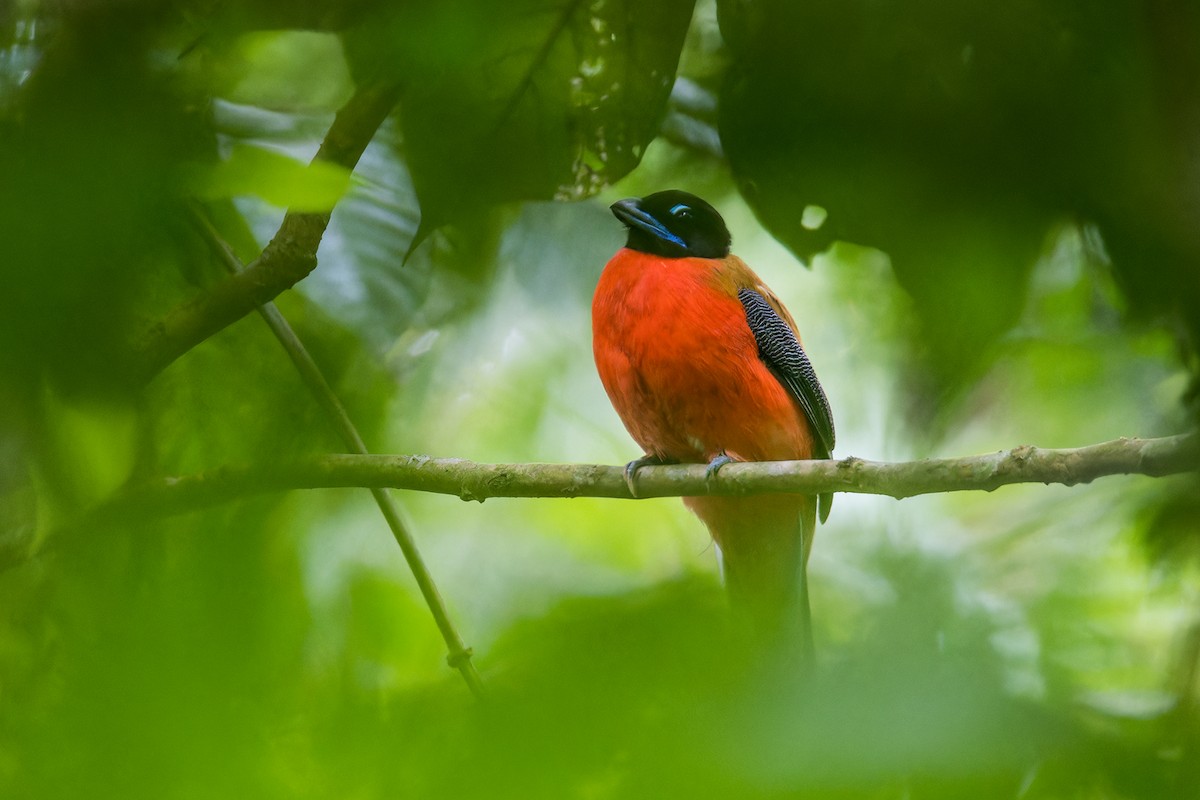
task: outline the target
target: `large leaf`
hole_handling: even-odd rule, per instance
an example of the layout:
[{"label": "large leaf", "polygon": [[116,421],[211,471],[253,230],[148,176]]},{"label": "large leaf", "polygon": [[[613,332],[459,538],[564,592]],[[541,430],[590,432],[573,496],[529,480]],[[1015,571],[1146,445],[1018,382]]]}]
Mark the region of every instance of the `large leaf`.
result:
[{"label": "large leaf", "polygon": [[432,253],[423,252],[404,262],[404,257],[417,231],[419,213],[410,178],[391,144],[393,127],[387,122],[379,138],[368,147],[359,162],[359,172],[365,178],[338,204],[318,252],[320,267],[301,286],[301,290],[318,302],[321,307],[382,353],[407,331],[428,293],[433,265]]},{"label": "large leaf", "polygon": [[[1027,271],[1041,250],[1048,225],[1068,214],[1102,214],[1111,220],[1157,183],[1148,178],[1161,172],[1161,142],[1155,137],[1139,3],[1110,3],[1102,13],[1074,0],[994,4],[924,0],[913,2],[722,3],[722,27],[737,56],[721,102],[721,136],[740,187],[766,226],[799,256],[807,257],[840,239],[887,250],[898,277],[915,299],[934,364],[948,377],[961,376],[1014,321],[1024,301]],[[812,204],[828,211],[827,223],[815,230],[804,226],[804,209]]]},{"label": "large leaf", "polygon": [[406,86],[400,105],[405,151],[421,203],[425,228],[470,217],[496,203],[519,199],[579,198],[587,196],[632,170],[659,129],[691,15],[692,0],[671,0],[650,4],[624,0],[536,2],[532,0],[471,2],[405,3],[381,38],[366,35],[351,39],[351,51],[359,53],[359,73],[365,70],[363,53],[384,52],[394,76]]},{"label": "large leaf", "polygon": [[304,164],[279,153],[251,146],[235,145],[227,159],[197,172],[192,179],[192,188],[197,197],[208,200],[249,195],[255,195],[278,207],[313,213],[330,211],[350,187],[350,172],[344,168],[321,160]]}]

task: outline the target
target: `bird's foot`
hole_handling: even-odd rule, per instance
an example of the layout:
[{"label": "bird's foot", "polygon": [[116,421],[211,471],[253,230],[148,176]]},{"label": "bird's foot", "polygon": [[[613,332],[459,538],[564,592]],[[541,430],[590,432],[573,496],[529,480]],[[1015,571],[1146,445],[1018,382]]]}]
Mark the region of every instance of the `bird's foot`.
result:
[{"label": "bird's foot", "polygon": [[713,458],[708,464],[705,473],[705,479],[707,483],[711,483],[716,477],[720,469],[727,464],[732,463],[736,460],[729,456],[722,450],[718,455]]},{"label": "bird's foot", "polygon": [[648,454],[630,462],[625,466],[624,473],[624,479],[632,497],[637,498],[638,494],[636,487],[636,474],[642,468],[648,466],[656,466],[679,463],[672,459],[668,459],[652,454]]}]

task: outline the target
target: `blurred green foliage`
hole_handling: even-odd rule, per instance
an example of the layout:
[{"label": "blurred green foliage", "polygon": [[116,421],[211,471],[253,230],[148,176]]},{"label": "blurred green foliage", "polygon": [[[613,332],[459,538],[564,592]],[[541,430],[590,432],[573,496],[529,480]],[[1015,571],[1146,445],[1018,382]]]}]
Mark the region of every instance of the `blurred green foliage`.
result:
[{"label": "blurred green foliage", "polygon": [[[1193,157],[1200,134],[1200,15],[1179,2],[737,2],[509,2],[22,0],[0,6],[0,680],[0,796],[13,797],[1164,798],[1200,795],[1200,487],[1194,477],[1104,480],[1091,487],[1026,487],[904,501],[848,495],[819,535],[811,566],[820,666],[808,677],[745,653],[729,630],[710,543],[678,502],[399,499],[489,689],[479,704],[443,660],[444,646],[367,492],[344,490],[248,499],[193,513],[96,519],[87,510],[137,480],[343,448],[267,328],[250,316],[202,343],[144,387],[128,380],[129,345],[166,312],[224,277],[192,219],[196,201],[245,262],[275,233],[286,205],[333,213],[315,273],[278,300],[374,450],[509,461],[624,462],[636,455],[590,365],[590,292],[622,234],[604,202],[674,186],[701,193],[723,210],[739,253],[769,281],[795,314],[838,417],[841,455],[901,459],[1174,432],[1192,424],[1200,298]],[[401,102],[350,175],[308,160],[355,86],[379,79],[399,82]],[[54,532],[70,542],[29,557]]]},{"label": "blurred green foliage", "polygon": [[[994,4],[941,2],[764,2],[746,6],[732,0],[718,4],[734,61],[721,90],[721,133],[739,187],[773,233],[803,259],[842,239],[879,247],[890,253],[897,276],[918,306],[934,371],[950,382],[969,374],[980,351],[1011,327],[1021,307],[1028,273],[1052,225],[1064,219],[1099,223],[1129,297],[1155,312],[1172,308],[1189,321],[1193,343],[1200,337],[1199,248],[1190,214],[1197,190],[1190,175],[1200,69],[1194,42],[1200,16],[1185,3],[1121,0],[1097,10],[1090,2],[1055,0]],[[802,226],[802,211],[809,203],[826,209],[829,221],[815,231]]]}]

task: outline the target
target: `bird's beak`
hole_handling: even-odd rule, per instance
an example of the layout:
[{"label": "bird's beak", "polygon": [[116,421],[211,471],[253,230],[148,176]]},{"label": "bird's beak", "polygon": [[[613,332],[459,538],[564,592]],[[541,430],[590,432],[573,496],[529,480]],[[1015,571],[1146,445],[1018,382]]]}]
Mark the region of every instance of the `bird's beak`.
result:
[{"label": "bird's beak", "polygon": [[626,225],[646,229],[650,226],[656,224],[652,217],[641,209],[639,198],[626,198],[613,203],[610,207],[613,214]]},{"label": "bird's beak", "polygon": [[654,217],[643,209],[639,198],[628,198],[618,201],[610,206],[612,213],[623,223],[628,227],[638,229],[656,237],[683,247],[685,243]]}]

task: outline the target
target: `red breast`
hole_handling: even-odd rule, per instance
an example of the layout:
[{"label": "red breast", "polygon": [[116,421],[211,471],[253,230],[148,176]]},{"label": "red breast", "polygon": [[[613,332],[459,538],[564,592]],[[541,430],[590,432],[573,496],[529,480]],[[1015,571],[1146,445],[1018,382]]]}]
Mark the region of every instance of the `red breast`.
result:
[{"label": "red breast", "polygon": [[736,292],[742,270],[758,281],[738,259],[668,258],[623,248],[609,261],[600,279],[593,303],[594,356],[601,379],[616,410],[633,438],[649,453],[682,461],[707,461],[722,451],[739,460],[779,460],[811,457],[813,440],[797,403],[759,357],[757,345]]}]

